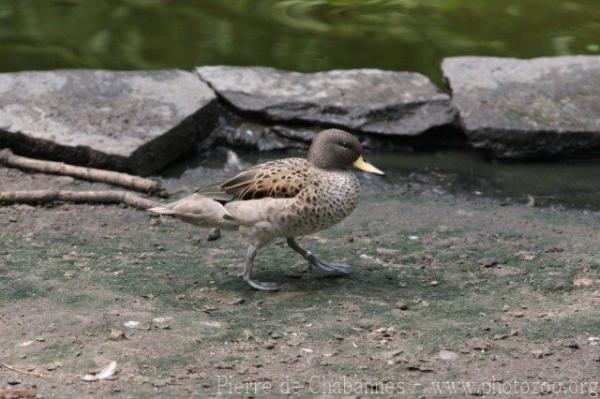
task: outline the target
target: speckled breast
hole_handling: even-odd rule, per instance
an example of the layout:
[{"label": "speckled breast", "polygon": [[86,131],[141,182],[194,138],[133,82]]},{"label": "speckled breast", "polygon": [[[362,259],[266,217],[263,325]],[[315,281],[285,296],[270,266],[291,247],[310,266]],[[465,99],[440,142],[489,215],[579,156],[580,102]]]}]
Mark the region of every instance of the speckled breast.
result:
[{"label": "speckled breast", "polygon": [[348,216],[356,207],[360,191],[360,184],[353,172],[339,171],[334,172],[320,171],[312,177],[310,184],[297,195],[294,202],[290,207],[289,211],[284,214],[280,225],[282,229],[281,235],[288,236],[298,236],[311,234],[329,227],[339,222]]}]

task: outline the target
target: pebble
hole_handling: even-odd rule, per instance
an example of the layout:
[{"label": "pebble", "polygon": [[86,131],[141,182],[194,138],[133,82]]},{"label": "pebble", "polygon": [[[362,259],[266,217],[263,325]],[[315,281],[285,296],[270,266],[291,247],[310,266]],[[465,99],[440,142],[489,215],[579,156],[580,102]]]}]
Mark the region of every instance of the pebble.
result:
[{"label": "pebble", "polygon": [[153,326],[157,328],[167,330],[165,329],[170,329],[170,325],[167,323],[173,318],[171,317],[157,317],[152,320],[152,322]]},{"label": "pebble", "polygon": [[69,270],[65,272],[63,276],[64,276],[65,279],[69,280],[73,278],[76,274],[76,272],[72,270]]},{"label": "pebble", "polygon": [[486,350],[490,347],[489,346],[486,342],[479,338],[473,338],[466,342],[467,347],[471,348],[475,350]]},{"label": "pebble", "polygon": [[45,366],[45,369],[48,371],[53,371],[61,367],[61,363],[59,362],[55,362],[50,364],[49,364]]},{"label": "pebble", "polygon": [[109,340],[116,341],[126,340],[126,336],[124,332],[120,330],[115,329],[111,329],[110,332],[109,336]]},{"label": "pebble", "polygon": [[166,381],[162,379],[155,379],[157,380],[153,380],[151,383],[154,387],[159,388],[163,387],[167,385],[167,381]]},{"label": "pebble", "polygon": [[521,260],[526,261],[531,261],[535,259],[536,257],[536,255],[534,253],[526,251],[520,251],[516,254]]},{"label": "pebble", "polygon": [[139,321],[135,321],[131,320],[124,323],[123,325],[128,328],[138,328],[140,324],[140,322]]},{"label": "pebble", "polygon": [[430,283],[431,286],[438,286],[439,284],[440,283],[436,280],[432,281]]},{"label": "pebble", "polygon": [[580,349],[580,348],[579,344],[575,341],[573,340],[569,340],[564,343],[565,347],[573,349]]},{"label": "pebble", "polygon": [[375,324],[376,323],[372,320],[370,319],[362,319],[357,322],[357,326],[362,329],[370,331],[372,330]]},{"label": "pebble", "polygon": [[376,333],[378,333],[385,337],[390,337],[396,334],[396,329],[392,326],[389,327],[382,327],[376,330]]},{"label": "pebble", "polygon": [[453,361],[457,359],[458,359],[459,355],[456,353],[451,351],[445,350],[441,350],[438,355],[438,357],[442,360],[449,361]]},{"label": "pebble", "polygon": [[534,350],[530,353],[536,358],[541,358],[545,356],[550,356],[554,353],[552,351],[548,349],[541,350],[537,349],[539,350]]},{"label": "pebble", "polygon": [[401,251],[395,249],[387,248],[377,248],[376,251],[378,254],[383,255],[387,255],[389,256],[401,254]]},{"label": "pebble", "polygon": [[402,310],[408,310],[409,308],[409,307],[408,303],[401,301],[397,301],[395,305],[396,308]]},{"label": "pebble", "polygon": [[489,268],[496,266],[499,262],[495,259],[491,258],[483,258],[479,260],[479,263],[482,267]]},{"label": "pebble", "polygon": [[245,298],[241,297],[235,299],[228,304],[233,305],[240,305],[244,303],[245,302]]}]

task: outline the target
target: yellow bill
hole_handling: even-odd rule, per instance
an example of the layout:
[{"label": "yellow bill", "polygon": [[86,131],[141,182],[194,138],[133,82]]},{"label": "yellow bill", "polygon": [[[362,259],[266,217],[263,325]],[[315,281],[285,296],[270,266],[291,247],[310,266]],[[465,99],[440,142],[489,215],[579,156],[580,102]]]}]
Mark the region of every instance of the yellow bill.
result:
[{"label": "yellow bill", "polygon": [[371,164],[365,161],[363,157],[362,158],[362,154],[353,164],[354,167],[365,172],[371,173],[379,175],[385,175],[385,173]]}]

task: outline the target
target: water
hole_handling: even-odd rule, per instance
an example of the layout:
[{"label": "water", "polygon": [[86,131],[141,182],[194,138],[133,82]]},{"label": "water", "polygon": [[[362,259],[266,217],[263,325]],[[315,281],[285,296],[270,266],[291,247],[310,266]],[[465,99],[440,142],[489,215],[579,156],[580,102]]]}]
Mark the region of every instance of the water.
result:
[{"label": "water", "polygon": [[[598,0],[275,0],[130,0],[123,1],[54,0],[0,0],[0,71],[36,70],[62,68],[150,69],[171,68],[191,69],[195,66],[215,64],[248,65],[266,65],[285,69],[303,71],[368,67],[422,72],[441,84],[439,64],[443,57],[469,54],[520,57],[600,53],[600,8]],[[595,164],[587,163],[492,163],[471,152],[446,151],[442,152],[374,156],[373,162],[388,170],[390,182],[425,180],[446,190],[524,202],[532,194],[540,205],[555,204],[600,209],[600,196]],[[180,172],[196,163],[179,166]]]},{"label": "water", "polygon": [[373,67],[386,69],[420,71],[440,83],[439,62],[446,56],[470,54],[522,57],[570,54],[600,54],[600,8],[597,0],[282,0],[128,0],[123,1],[55,0],[0,0],[0,71],[64,68],[151,69],[164,68],[190,68],[206,64],[266,65],[298,71],[312,71],[339,68]]},{"label": "water", "polygon": [[600,186],[598,182],[597,166],[587,162],[490,162],[482,159],[480,155],[471,151],[453,151],[446,151],[405,154],[386,154],[370,156],[369,160],[388,172],[389,181],[393,182],[407,177],[411,180],[421,181],[426,184],[431,184],[451,193],[497,198],[506,203],[527,203],[533,199],[535,206],[561,205],[568,207],[600,210]]},{"label": "water", "polygon": [[[436,191],[474,197],[495,198],[506,204],[519,203],[528,203],[533,198],[535,206],[562,206],[600,211],[600,186],[598,182],[597,167],[587,162],[491,162],[484,159],[476,152],[465,150],[445,150],[432,152],[368,154],[368,160],[387,173],[384,178],[363,174],[364,183],[372,186],[370,190],[398,191],[405,192],[410,185],[413,190]],[[227,168],[225,151],[217,150],[206,156],[193,156],[172,165],[162,174],[161,180],[164,187],[176,194],[188,193],[199,187],[223,180],[238,172],[236,168]],[[275,153],[238,152],[244,167],[273,159],[291,156],[305,156],[301,152]]]}]

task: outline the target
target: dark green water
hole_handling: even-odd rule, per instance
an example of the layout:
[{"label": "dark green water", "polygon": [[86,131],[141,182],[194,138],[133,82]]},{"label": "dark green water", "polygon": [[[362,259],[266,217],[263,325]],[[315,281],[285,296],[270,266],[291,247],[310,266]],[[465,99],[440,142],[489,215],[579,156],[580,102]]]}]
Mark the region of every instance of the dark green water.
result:
[{"label": "dark green water", "polygon": [[600,3],[596,0],[237,0],[103,0],[0,0],[0,71],[10,71],[77,67],[120,69],[188,68],[207,64],[268,65],[290,70],[311,71],[337,68],[373,67],[396,70],[411,70],[425,73],[439,82],[438,64],[443,57],[467,54],[527,57],[568,54],[600,54]]}]

